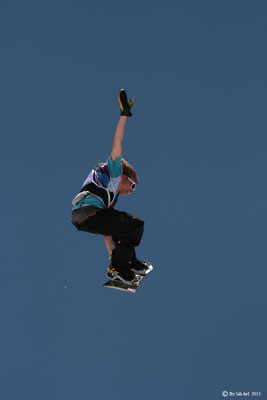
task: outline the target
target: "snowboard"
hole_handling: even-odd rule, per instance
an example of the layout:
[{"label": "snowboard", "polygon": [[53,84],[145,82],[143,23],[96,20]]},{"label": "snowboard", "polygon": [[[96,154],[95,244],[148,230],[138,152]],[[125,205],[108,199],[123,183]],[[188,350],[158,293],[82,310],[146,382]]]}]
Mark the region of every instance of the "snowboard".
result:
[{"label": "snowboard", "polygon": [[136,291],[145,277],[153,270],[153,266],[150,263],[146,262],[147,267],[148,267],[145,275],[141,275],[141,276],[140,280],[137,283],[133,284],[126,284],[118,280],[109,280],[102,286],[118,290],[124,291],[130,293],[136,293]]}]

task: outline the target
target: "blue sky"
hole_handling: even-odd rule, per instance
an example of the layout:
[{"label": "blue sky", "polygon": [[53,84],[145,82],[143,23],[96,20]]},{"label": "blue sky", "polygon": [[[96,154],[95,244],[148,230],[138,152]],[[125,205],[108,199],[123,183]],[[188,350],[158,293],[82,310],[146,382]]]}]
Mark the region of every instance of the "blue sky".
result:
[{"label": "blue sky", "polygon": [[[0,4],[0,34],[1,55],[0,72],[2,212],[1,291],[1,351],[0,396],[2,400],[115,399],[221,399],[222,391],[261,392],[260,399],[267,399],[266,366],[266,137],[267,4],[262,1],[150,1],[126,3],[121,1],[11,1]],[[145,220],[145,232],[137,256],[153,263],[154,271],[142,284],[135,296],[102,288],[109,257],[101,237],[77,232],[70,222],[71,202],[90,170],[109,155],[119,114],[117,94],[120,87],[136,98],[132,118],[128,120],[123,145],[123,155],[138,171],[140,182],[135,194],[118,199],[117,208],[135,214]]]}]

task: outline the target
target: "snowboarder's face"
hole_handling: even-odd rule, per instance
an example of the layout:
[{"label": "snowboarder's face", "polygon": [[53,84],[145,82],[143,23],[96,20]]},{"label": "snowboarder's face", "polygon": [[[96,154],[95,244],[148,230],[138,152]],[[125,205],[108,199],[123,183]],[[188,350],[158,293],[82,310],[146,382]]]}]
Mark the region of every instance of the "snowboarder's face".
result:
[{"label": "snowboarder's face", "polygon": [[123,175],[122,178],[122,184],[120,189],[119,194],[124,195],[133,193],[134,189],[135,190],[137,183],[133,180],[129,178],[125,175]]}]

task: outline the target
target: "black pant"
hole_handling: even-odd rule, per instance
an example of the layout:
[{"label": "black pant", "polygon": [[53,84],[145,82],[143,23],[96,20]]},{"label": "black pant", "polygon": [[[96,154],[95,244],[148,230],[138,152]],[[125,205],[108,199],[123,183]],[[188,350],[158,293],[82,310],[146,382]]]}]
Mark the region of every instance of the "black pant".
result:
[{"label": "black pant", "polygon": [[112,264],[118,269],[129,269],[131,266],[128,261],[132,261],[136,258],[135,251],[135,247],[139,245],[144,231],[144,221],[129,213],[116,210],[112,208],[105,209],[89,208],[88,206],[88,211],[90,211],[89,216],[84,218],[79,221],[77,217],[79,216],[79,211],[85,213],[86,210],[77,210],[72,212],[72,221],[78,230],[96,234],[101,234],[107,236],[112,236],[114,242],[116,247],[112,254]]}]

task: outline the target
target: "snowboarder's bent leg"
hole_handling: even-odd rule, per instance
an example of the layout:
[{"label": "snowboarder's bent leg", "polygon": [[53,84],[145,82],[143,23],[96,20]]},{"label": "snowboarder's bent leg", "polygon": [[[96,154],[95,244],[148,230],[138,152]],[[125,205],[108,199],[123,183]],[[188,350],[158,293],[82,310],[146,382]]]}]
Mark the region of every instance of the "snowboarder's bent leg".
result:
[{"label": "snowboarder's bent leg", "polygon": [[140,244],[141,240],[144,230],[144,221],[133,215],[125,212],[120,212],[120,222],[115,231],[112,235],[114,242],[118,245],[125,247],[129,247],[133,248],[138,246]]},{"label": "snowboarder's bent leg", "polygon": [[118,234],[112,236],[115,243],[115,249],[112,253],[112,266],[118,269],[132,269],[132,260],[136,259],[135,247],[136,247],[140,244],[144,229],[144,221],[130,214],[122,213],[121,217],[124,219],[125,223],[121,230]]},{"label": "snowboarder's bent leg", "polygon": [[131,214],[125,212],[121,212],[113,209],[106,209],[104,210],[100,210],[82,221],[78,221],[75,225],[77,229],[88,232],[107,236],[111,236],[115,244],[115,248],[112,252],[111,257],[111,261],[108,270],[107,276],[111,279],[121,280],[125,283],[134,282],[135,279],[147,273],[148,263],[138,260],[135,253],[135,247],[139,245],[144,231],[144,221]]},{"label": "snowboarder's bent leg", "polygon": [[112,254],[112,266],[118,269],[131,269],[130,261],[136,258],[135,251],[135,247],[139,245],[144,231],[144,221],[129,213],[123,212],[109,208],[110,209],[101,210],[87,219],[80,223],[76,223],[77,229],[91,233],[100,234],[113,237],[116,247]]}]

